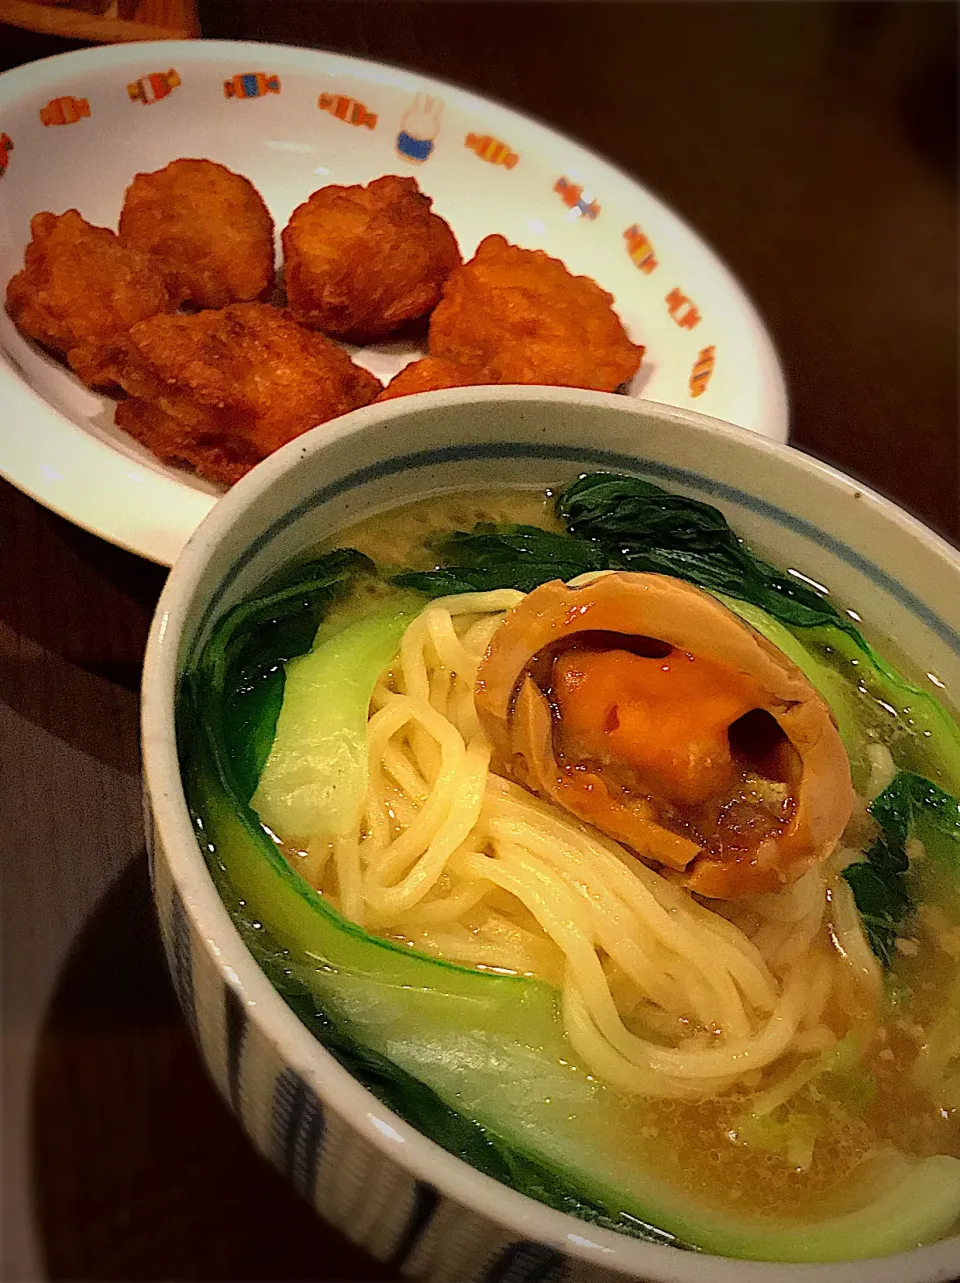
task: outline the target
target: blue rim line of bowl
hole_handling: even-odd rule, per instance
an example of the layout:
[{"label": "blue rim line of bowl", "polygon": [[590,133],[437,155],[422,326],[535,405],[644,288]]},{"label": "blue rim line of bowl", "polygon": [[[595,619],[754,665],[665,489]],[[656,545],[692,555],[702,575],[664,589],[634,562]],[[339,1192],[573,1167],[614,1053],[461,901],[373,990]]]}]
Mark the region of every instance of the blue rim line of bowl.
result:
[{"label": "blue rim line of bowl", "polygon": [[650,476],[694,488],[747,509],[819,544],[869,579],[927,625],[945,643],[960,654],[960,634],[909,589],[849,545],[829,535],[809,521],[735,487],[691,471],[641,457],[586,447],[540,445],[514,442],[499,442],[462,446],[441,447],[402,455],[355,471],[321,488],[283,515],[252,542],[221,579],[203,614],[196,636],[203,636],[221,601],[246,564],[277,537],[311,511],[334,498],[371,482],[407,471],[447,463],[502,458],[571,461],[597,467]]}]

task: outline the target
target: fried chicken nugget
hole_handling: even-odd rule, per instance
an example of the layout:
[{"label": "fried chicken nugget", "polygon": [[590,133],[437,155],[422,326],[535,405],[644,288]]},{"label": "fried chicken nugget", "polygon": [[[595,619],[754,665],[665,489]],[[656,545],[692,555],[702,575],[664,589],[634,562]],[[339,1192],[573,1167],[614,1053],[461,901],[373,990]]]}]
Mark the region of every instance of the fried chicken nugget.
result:
[{"label": "fried chicken nugget", "polygon": [[457,387],[490,384],[497,381],[485,370],[478,370],[438,357],[428,356],[412,362],[399,371],[377,398],[378,402],[416,393]]},{"label": "fried chicken nugget", "polygon": [[255,447],[239,437],[226,438],[216,432],[207,433],[187,427],[152,403],[131,398],[116,405],[115,423],[146,447],[163,462],[192,470],[199,475],[223,485],[231,486],[261,460]]},{"label": "fried chicken nugget", "polygon": [[489,369],[493,382],[568,386],[611,391],[634,376],[641,363],[644,348],[631,342],[611,305],[614,298],[588,277],[571,275],[563,263],[540,250],[532,251],[508,244],[502,236],[492,235],[482,241],[474,258],[448,277],[441,301],[430,319],[429,353],[469,367]]},{"label": "fried chicken nugget", "polygon": [[431,200],[420,191],[415,179],[388,175],[372,181],[368,186],[327,186],[317,191],[294,211],[282,237],[287,304],[297,319],[332,335],[356,342],[368,342],[388,335],[403,325],[426,315],[439,301],[444,280],[462,262],[458,246],[449,225],[431,210]]},{"label": "fried chicken nugget", "polygon": [[88,223],[75,208],[58,215],[46,211],[35,214],[31,221],[32,238],[26,249],[24,268],[10,279],[6,293],[7,308],[15,324],[26,336],[65,356],[72,369],[91,387],[107,390],[116,386],[117,343],[136,322],[176,309],[179,300],[169,292],[153,261],[141,251],[124,246],[114,231]]},{"label": "fried chicken nugget", "polygon": [[199,474],[228,485],[274,450],[314,426],[373,401],[383,385],[335,343],[298,325],[290,316],[264,303],[240,303],[215,311],[157,317],[133,327],[126,341],[119,381],[134,400],[120,403],[115,421],[168,461],[188,462]]},{"label": "fried chicken nugget", "polygon": [[220,308],[232,303],[260,298],[272,283],[274,275],[274,223],[263,199],[250,180],[209,159],[177,159],[159,171],[137,174],[126,191],[119,224],[120,237],[125,244],[153,254],[174,293],[201,308]]}]

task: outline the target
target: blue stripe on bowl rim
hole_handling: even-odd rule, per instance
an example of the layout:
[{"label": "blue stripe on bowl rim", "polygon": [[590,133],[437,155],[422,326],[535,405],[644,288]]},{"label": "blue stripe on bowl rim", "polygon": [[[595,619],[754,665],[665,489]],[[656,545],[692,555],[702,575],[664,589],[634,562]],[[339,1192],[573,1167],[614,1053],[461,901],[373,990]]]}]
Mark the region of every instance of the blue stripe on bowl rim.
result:
[{"label": "blue stripe on bowl rim", "polygon": [[199,1029],[193,979],[192,949],[190,935],[190,926],[183,898],[175,884],[171,890],[170,913],[170,930],[171,946],[169,955],[174,986],[180,1006],[195,1039],[199,1042]]},{"label": "blue stripe on bowl rim", "polygon": [[144,802],[142,808],[142,818],[144,838],[144,845],[146,853],[148,874],[152,895],[156,896],[156,838],[155,823],[152,808],[144,796]]},{"label": "blue stripe on bowl rim", "polygon": [[238,1118],[243,1121],[241,1093],[240,1089],[243,1052],[248,1020],[247,1013],[242,997],[229,983],[224,988],[224,1020],[226,1039],[226,1061],[228,1093],[232,1109]]},{"label": "blue stripe on bowl rim", "polygon": [[395,1268],[402,1270],[422,1240],[441,1202],[441,1197],[436,1187],[431,1183],[416,1179],[410,1212],[407,1221],[387,1262]]},{"label": "blue stripe on bowl rim", "polygon": [[249,561],[306,514],[340,496],[368,483],[405,472],[442,464],[480,460],[532,459],[581,464],[597,468],[653,477],[698,490],[756,513],[821,546],[857,571],[915,615],[948,646],[960,655],[960,633],[911,591],[855,549],[801,517],[738,488],[694,472],[643,457],[585,447],[513,442],[490,442],[434,448],[402,455],[361,468],[318,489],[275,521],[252,542],[221,579],[202,614],[194,646],[203,638],[225,594]]},{"label": "blue stripe on bowl rim", "polygon": [[539,1242],[527,1240],[517,1240],[499,1252],[482,1276],[482,1283],[564,1283],[568,1276],[568,1261],[559,1250]]},{"label": "blue stripe on bowl rim", "polygon": [[275,1080],[273,1098],[272,1139],[274,1161],[300,1195],[310,1202],[314,1201],[316,1179],[326,1131],[326,1121],[323,1105],[301,1075],[291,1067],[284,1067]]}]

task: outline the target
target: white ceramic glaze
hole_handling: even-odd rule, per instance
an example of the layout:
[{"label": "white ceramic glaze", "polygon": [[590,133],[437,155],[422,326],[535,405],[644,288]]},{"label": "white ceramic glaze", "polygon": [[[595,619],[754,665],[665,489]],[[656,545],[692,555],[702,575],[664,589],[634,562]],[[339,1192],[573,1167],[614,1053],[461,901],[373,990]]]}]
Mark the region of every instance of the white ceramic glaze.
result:
[{"label": "white ceramic glaze", "polygon": [[938,680],[930,688],[960,707],[960,560],[954,550],[896,507],[820,463],[748,433],[684,411],[606,395],[558,390],[489,388],[434,393],[361,410],[284,448],[233,488],[191,539],[167,581],[148,643],[143,688],[143,750],[154,891],[175,984],[210,1071],[260,1150],[282,1167],[322,1214],[380,1258],[394,1260],[414,1276],[450,1283],[512,1279],[599,1283],[625,1278],[671,1283],[943,1283],[960,1275],[960,1239],[882,1260],[818,1266],[731,1261],[633,1241],[551,1210],[481,1175],[419,1134],[376,1101],[318,1044],[271,987],[246,950],[219,899],[197,845],[182,793],[174,740],[174,695],[179,667],[205,631],[204,615],[215,599],[214,618],[298,550],[373,511],[440,490],[482,485],[556,486],[591,468],[626,468],[670,488],[717,504],[758,551],[831,587],[839,605],[857,611],[869,636],[887,635]]},{"label": "white ceramic glaze", "polygon": [[[257,44],[186,41],[90,49],[31,64],[0,76],[0,282],[20,268],[32,214],[76,207],[91,222],[115,228],[126,187],[137,171],[154,170],[181,156],[208,157],[243,173],[258,185],[280,229],[296,206],[321,184],[366,182],[384,173],[412,174],[452,225],[467,256],[484,236],[497,231],[524,247],[543,248],[610,290],[627,328],[648,350],[632,391],[646,399],[698,409],[781,441],[786,437],[786,396],[777,357],[758,315],[732,276],[696,235],[645,188],[592,153],[525,117],[444,83],[385,66],[311,50]],[[61,365],[18,334],[4,312],[0,316],[0,470],[15,484],[78,524],[158,562],[169,564],[218,496],[217,488],[161,463],[113,424],[113,402],[86,389]],[[358,359],[386,379],[419,352],[407,343],[386,343],[359,351]],[[350,124],[318,106],[323,94],[360,104],[376,126]],[[256,96],[245,98],[235,79],[245,73]],[[631,259],[624,233],[636,228]],[[568,199],[554,189],[563,178]]]}]

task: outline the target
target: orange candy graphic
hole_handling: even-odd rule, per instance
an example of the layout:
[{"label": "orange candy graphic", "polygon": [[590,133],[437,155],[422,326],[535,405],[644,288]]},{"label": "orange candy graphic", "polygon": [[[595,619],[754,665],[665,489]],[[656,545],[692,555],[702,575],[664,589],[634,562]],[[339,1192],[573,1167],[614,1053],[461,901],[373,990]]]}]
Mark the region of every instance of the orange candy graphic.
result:
[{"label": "orange candy graphic", "polygon": [[715,361],[715,346],[711,345],[701,349],[690,375],[689,384],[691,396],[698,397],[705,391],[714,369]]},{"label": "orange candy graphic", "polygon": [[464,146],[471,150],[482,160],[495,165],[500,165],[511,170],[518,162],[519,158],[517,154],[513,153],[506,144],[488,135],[479,136],[473,133],[466,135]]},{"label": "orange candy graphic", "polygon": [[250,98],[257,98],[267,94],[279,94],[281,90],[280,83],[278,76],[259,73],[240,73],[224,82],[224,97],[243,99]]},{"label": "orange candy graphic", "polygon": [[39,113],[41,121],[45,126],[62,125],[75,123],[82,118],[91,116],[89,102],[86,98],[78,98],[70,96],[63,96],[51,100]]},{"label": "orange candy graphic", "polygon": [[658,263],[649,239],[636,223],[626,230],[623,234],[629,256],[639,270],[648,275],[654,270]]},{"label": "orange candy graphic", "polygon": [[681,328],[691,330],[701,321],[701,316],[698,310],[691,300],[681,292],[678,288],[674,288],[665,298],[670,316]]},{"label": "orange candy graphic", "polygon": [[372,131],[376,126],[378,118],[377,114],[369,112],[365,105],[347,96],[339,94],[322,93],[318,99],[318,109],[327,111],[337,119],[354,126],[365,126]]},{"label": "orange candy graphic", "polygon": [[134,102],[138,101],[147,105],[161,100],[170,94],[172,90],[181,84],[181,80],[176,70],[172,68],[165,72],[151,73],[127,85],[129,99]]},{"label": "orange candy graphic", "polygon": [[580,216],[591,219],[596,219],[600,212],[600,206],[588,193],[584,193],[583,187],[572,183],[565,177],[561,177],[556,182],[553,189],[555,193],[559,194],[567,206],[578,211]]}]

